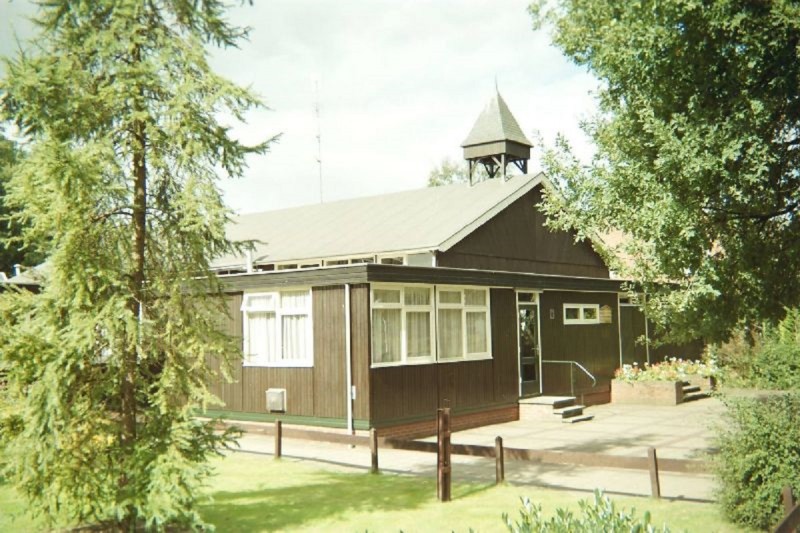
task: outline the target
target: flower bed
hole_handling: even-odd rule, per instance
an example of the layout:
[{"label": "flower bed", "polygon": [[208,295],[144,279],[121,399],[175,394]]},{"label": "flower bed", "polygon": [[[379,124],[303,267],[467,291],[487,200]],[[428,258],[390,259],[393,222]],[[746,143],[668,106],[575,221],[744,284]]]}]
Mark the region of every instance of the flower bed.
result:
[{"label": "flower bed", "polygon": [[713,388],[717,371],[716,363],[712,360],[708,362],[685,360],[678,358],[666,358],[664,362],[651,365],[646,363],[642,368],[636,364],[623,366],[615,372],[615,378],[611,384],[612,403],[658,405],[675,405],[683,401],[683,383],[687,382],[693,385],[706,386]]}]

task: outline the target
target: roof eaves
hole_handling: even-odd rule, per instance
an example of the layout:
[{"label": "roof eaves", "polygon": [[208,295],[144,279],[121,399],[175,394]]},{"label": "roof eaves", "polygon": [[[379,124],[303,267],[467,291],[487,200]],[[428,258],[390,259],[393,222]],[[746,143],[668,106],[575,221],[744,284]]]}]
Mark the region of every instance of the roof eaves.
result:
[{"label": "roof eaves", "polygon": [[438,251],[445,252],[462,240],[474,231],[525,194],[540,184],[548,182],[546,176],[541,172],[507,196],[491,208],[466,225],[435,248]]}]

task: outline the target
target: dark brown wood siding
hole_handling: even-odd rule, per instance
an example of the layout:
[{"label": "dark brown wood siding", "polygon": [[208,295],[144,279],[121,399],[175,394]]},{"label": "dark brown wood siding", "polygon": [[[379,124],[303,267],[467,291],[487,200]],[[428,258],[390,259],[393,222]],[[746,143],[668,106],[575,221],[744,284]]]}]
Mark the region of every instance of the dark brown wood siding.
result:
[{"label": "dark brown wood siding", "polygon": [[515,403],[518,399],[518,384],[515,292],[509,289],[491,289],[490,310],[492,345],[492,360],[485,360],[375,368],[370,370],[371,411],[372,426],[380,427],[408,420],[433,417],[437,408],[443,405],[446,399],[455,413],[485,409]]},{"label": "dark brown wood siding", "polygon": [[351,286],[350,306],[351,310],[351,341],[352,363],[352,379],[356,394],[353,407],[355,419],[368,421],[370,417],[370,363],[371,359],[370,346],[370,322],[369,285],[365,284]]},{"label": "dark brown wood siding", "polygon": [[573,233],[561,231],[552,231],[544,226],[545,216],[537,206],[541,199],[541,187],[537,187],[512,204],[447,251],[437,255],[437,266],[449,267],[576,276],[609,278],[609,272],[603,261],[588,242],[575,242]]},{"label": "dark brown wood siding", "polygon": [[652,322],[648,322],[647,331],[645,327],[645,316],[641,309],[636,306],[624,305],[619,307],[621,314],[620,331],[622,350],[622,364],[631,364],[635,363],[642,365],[648,361],[648,348],[644,341],[645,334],[649,333],[651,341],[649,348],[649,363],[657,363],[663,361],[667,357],[675,357],[687,359],[697,359],[701,357],[704,347],[703,342],[698,340],[681,344],[660,342],[657,333],[657,329]]},{"label": "dark brown wood siding", "polygon": [[[540,294],[542,369],[542,385],[544,394],[565,395],[570,393],[570,364],[547,363],[544,361],[577,361],[596,377],[598,390],[608,387],[615,371],[619,366],[620,355],[617,295],[613,293],[602,293],[545,291]],[[577,304],[597,304],[610,307],[612,311],[612,323],[577,325],[565,325],[563,321],[563,307],[564,303]],[[587,389],[592,383],[577,369],[573,369],[576,389]]]},{"label": "dark brown wood siding", "polygon": [[631,364],[636,363],[642,366],[647,360],[647,347],[644,342],[645,330],[645,322],[644,315],[638,307],[627,305],[620,305],[620,336],[622,359],[622,364]]},{"label": "dark brown wood siding", "polygon": [[[312,310],[314,365],[310,368],[249,367],[242,365],[241,360],[233,364],[234,382],[229,384],[211,383],[212,389],[224,403],[222,409],[230,411],[267,414],[265,391],[270,388],[285,388],[287,396],[286,415],[342,419],[346,418],[346,394],[344,286],[312,288]],[[223,320],[222,329],[238,339],[241,351],[243,330],[241,307],[242,293],[228,295],[229,316]],[[369,356],[364,354],[364,345],[369,341],[361,338],[365,331],[363,306],[367,304],[361,302],[352,304],[360,313],[352,325],[355,336],[351,339],[360,361]],[[361,381],[363,387],[365,371],[354,373]],[[365,300],[363,286],[360,290],[360,300]],[[362,411],[366,400],[361,399]]]},{"label": "dark brown wood siding", "polygon": [[[218,397],[224,404],[224,408],[232,410],[241,410],[242,401],[241,378],[241,357],[230,362],[231,366],[230,370],[232,383],[220,376],[209,384],[210,391]],[[225,294],[226,314],[220,317],[219,326],[220,331],[232,337],[234,341],[238,346],[240,355],[242,348],[242,317],[241,313],[242,293]],[[206,360],[214,372],[220,372],[220,361],[210,357]]]}]

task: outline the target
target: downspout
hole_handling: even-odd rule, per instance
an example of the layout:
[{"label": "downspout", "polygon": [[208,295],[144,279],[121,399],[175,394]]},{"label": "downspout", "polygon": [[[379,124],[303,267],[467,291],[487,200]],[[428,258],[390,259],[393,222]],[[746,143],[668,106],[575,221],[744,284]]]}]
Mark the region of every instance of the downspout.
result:
[{"label": "downspout", "polygon": [[648,364],[651,364],[650,353],[650,344],[649,329],[647,311],[647,295],[645,292],[643,295],[643,304],[644,302],[643,311],[645,324],[645,337],[646,355]]},{"label": "downspout", "polygon": [[348,282],[345,286],[345,296],[344,300],[345,312],[345,334],[346,390],[347,420],[347,429],[354,434],[353,407],[353,402],[355,394],[352,377],[351,321],[350,296],[350,285]]}]

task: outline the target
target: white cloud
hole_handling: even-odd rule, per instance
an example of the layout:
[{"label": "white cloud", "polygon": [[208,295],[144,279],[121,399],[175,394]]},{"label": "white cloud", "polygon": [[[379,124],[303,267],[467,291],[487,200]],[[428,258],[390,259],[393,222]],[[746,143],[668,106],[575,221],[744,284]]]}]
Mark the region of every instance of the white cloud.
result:
[{"label": "white cloud", "polygon": [[[596,81],[563,58],[549,43],[548,35],[533,32],[524,0],[455,1],[448,0],[401,2],[385,0],[272,0],[234,8],[230,13],[232,22],[252,27],[250,39],[239,48],[212,51],[212,68],[238,83],[251,86],[273,110],[251,113],[247,124],[235,126],[237,136],[253,143],[282,131],[283,137],[266,156],[252,157],[245,178],[222,183],[229,203],[240,212],[264,210],[319,201],[314,82],[318,79],[321,120],[324,193],[325,201],[425,186],[428,172],[444,158],[461,159],[460,145],[494,90],[496,75],[500,90],[526,134],[538,130],[548,143],[562,131],[583,157],[588,157],[592,149],[578,128],[578,121],[592,112],[595,103],[589,95]],[[0,2],[0,20],[16,20],[13,27],[20,27],[18,12],[29,10],[25,4]],[[0,52],[12,52],[4,27]]]}]

